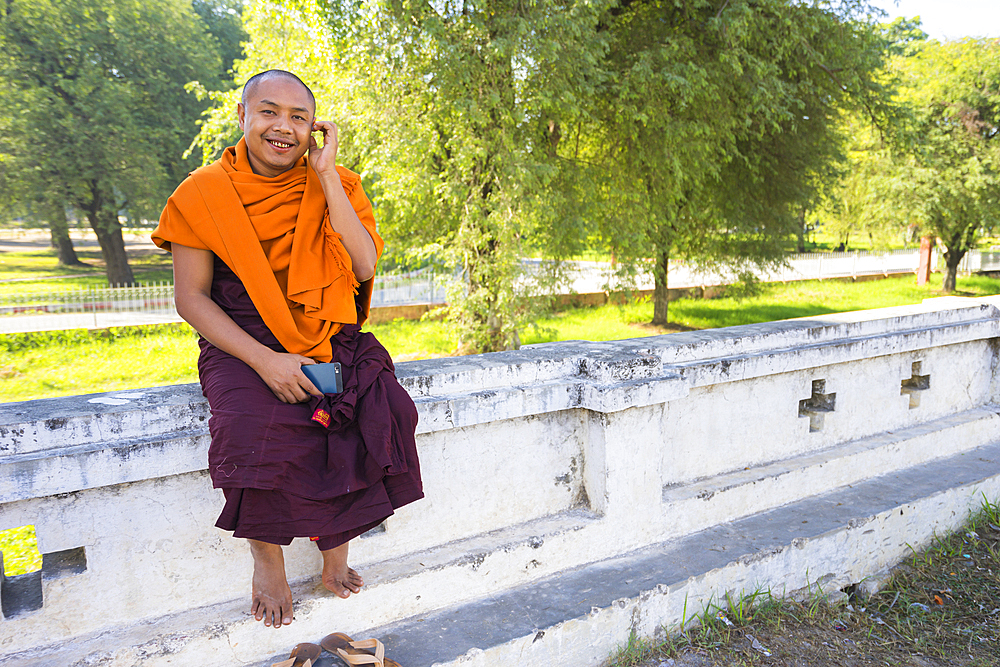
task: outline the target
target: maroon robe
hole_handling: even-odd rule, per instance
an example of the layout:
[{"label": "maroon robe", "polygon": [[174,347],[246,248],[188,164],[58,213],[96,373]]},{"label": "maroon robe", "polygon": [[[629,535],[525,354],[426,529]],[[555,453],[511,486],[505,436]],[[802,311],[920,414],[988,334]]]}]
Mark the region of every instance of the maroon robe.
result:
[{"label": "maroon robe", "polygon": [[[298,404],[286,404],[276,397],[251,367],[200,338],[199,376],[211,409],[209,468],[214,487],[223,489],[227,501],[216,525],[238,537],[285,545],[294,537],[313,537],[322,551],[333,548],[380,524],[393,510],[423,497],[414,434],[418,416],[412,400],[396,379],[390,355],[371,333],[361,332],[359,325],[347,325],[332,337],[333,360],[342,364],[344,391]],[[246,333],[273,350],[285,352],[263,321],[240,280],[226,264],[215,257],[212,298]],[[328,428],[312,418],[319,407],[331,416]]]}]

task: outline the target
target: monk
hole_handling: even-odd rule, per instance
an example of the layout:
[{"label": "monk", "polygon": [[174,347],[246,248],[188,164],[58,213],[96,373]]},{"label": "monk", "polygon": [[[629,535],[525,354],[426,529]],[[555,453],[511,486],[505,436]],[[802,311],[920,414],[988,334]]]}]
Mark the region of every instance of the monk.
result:
[{"label": "monk", "polygon": [[[193,172],[169,198],[151,239],[172,253],[177,312],[200,333],[199,378],[211,410],[209,471],[214,487],[222,489],[226,500],[216,525],[248,541],[253,563],[251,613],[266,626],[278,628],[293,621],[292,598],[285,571],[282,547],[298,536],[315,540],[323,558],[322,583],[343,599],[362,590],[363,578],[348,565],[349,540],[381,524],[394,510],[423,496],[414,437],[417,416],[413,401],[397,382],[390,356],[372,334],[359,330],[368,315],[375,269],[383,244],[358,175],[336,164],[339,131],[333,122],[316,119],[314,94],[296,75],[280,70],[268,70],[248,79],[236,111],[243,137],[216,162]],[[302,373],[302,366],[335,361],[342,365],[343,391],[324,394]]]}]

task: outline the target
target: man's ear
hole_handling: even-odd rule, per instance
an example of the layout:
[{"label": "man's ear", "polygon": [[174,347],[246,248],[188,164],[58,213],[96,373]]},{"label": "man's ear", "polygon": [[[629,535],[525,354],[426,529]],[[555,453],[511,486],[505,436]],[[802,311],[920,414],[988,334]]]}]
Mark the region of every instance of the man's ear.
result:
[{"label": "man's ear", "polygon": [[237,111],[239,127],[242,130],[244,130],[245,114],[245,105],[241,102],[237,104]]}]

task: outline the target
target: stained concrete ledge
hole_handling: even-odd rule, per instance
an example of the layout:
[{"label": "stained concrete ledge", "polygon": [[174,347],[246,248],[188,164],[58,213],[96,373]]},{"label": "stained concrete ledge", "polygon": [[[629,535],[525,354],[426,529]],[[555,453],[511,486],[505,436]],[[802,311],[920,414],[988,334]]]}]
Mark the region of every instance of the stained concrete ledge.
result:
[{"label": "stained concrete ledge", "polygon": [[[211,490],[204,469],[206,408],[196,385],[5,405],[0,414],[0,528],[34,524],[45,557],[71,552],[84,555],[87,568],[57,580],[42,576],[43,608],[4,619],[0,636],[0,664],[127,667],[252,665],[303,640],[315,641],[334,629],[358,636],[402,622],[399,638],[415,637],[459,614],[453,633],[483,605],[500,604],[485,616],[508,628],[508,636],[469,637],[454,655],[428,658],[438,662],[494,660],[491,664],[598,663],[633,629],[648,635],[710,596],[766,584],[785,591],[804,586],[807,572],[834,583],[865,577],[868,568],[927,537],[927,526],[945,527],[975,502],[968,484],[873,514],[867,508],[819,536],[798,532],[758,544],[724,532],[698,534],[740,546],[730,560],[712,566],[686,535],[753,515],[840,488],[1000,442],[996,371],[1000,318],[991,302],[959,302],[610,343],[566,343],[514,352],[400,365],[400,377],[419,404],[422,431],[418,440],[428,494],[420,509],[389,518],[382,533],[352,546],[352,559],[370,582],[365,594],[339,601],[316,586],[318,554],[308,542],[292,544],[287,557],[296,601],[296,623],[286,631],[264,630],[248,617],[246,595],[251,564],[243,546],[210,526],[219,494]],[[836,409],[815,426],[801,408],[818,393],[837,397]],[[702,568],[673,571],[643,560],[649,547]],[[587,597],[579,608],[564,605],[562,582]],[[660,574],[653,583],[615,574],[649,567]],[[916,406],[907,390],[916,377],[923,382]],[[581,582],[597,577],[610,585],[585,591]]]},{"label": "stained concrete ledge", "polygon": [[[819,586],[830,592],[878,574],[939,534],[955,529],[985,498],[1000,498],[1000,442],[879,477],[623,555],[563,571],[517,587],[388,625],[354,633],[356,638],[378,636],[386,643],[389,655],[407,667],[509,667],[513,665],[569,664],[582,667],[600,666],[632,630],[649,637],[694,616],[704,605],[727,594],[766,588],[779,595]],[[1,657],[0,665],[43,667],[159,667],[194,664],[204,667],[235,665],[266,667],[286,656],[278,654],[264,661],[240,661],[238,645],[255,633],[286,633],[288,645],[321,639],[291,628],[275,631],[246,620],[227,620],[246,616],[245,603],[235,603],[164,618],[89,639]],[[426,574],[418,570],[389,574],[388,589]],[[584,515],[557,520],[549,529],[562,530],[588,518]],[[326,654],[317,667],[340,665]],[[376,595],[382,604],[391,604],[391,595]],[[320,632],[344,630],[334,622]],[[511,545],[494,544],[495,550],[509,549]]]},{"label": "stained concrete ledge", "polygon": [[[372,630],[364,635],[382,638],[388,655],[407,667],[550,665],[596,666],[602,664],[632,631],[649,636],[663,626],[673,626],[694,616],[709,600],[720,601],[725,594],[765,588],[780,596],[807,589],[828,591],[843,588],[881,572],[927,542],[935,534],[954,530],[985,497],[995,499],[1000,491],[1000,443],[831,492],[626,555],[557,574],[505,593]],[[826,563],[825,571],[810,571],[810,563]],[[327,656],[318,666],[338,664]],[[270,666],[272,659],[256,665]]]}]

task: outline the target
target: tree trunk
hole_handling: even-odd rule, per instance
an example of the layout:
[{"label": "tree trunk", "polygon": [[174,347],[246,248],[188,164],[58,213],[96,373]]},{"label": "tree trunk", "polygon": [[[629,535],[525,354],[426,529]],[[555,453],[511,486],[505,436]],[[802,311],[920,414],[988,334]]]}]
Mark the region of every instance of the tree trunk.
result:
[{"label": "tree trunk", "polygon": [[943,290],[946,294],[956,292],[957,276],[958,267],[965,253],[964,251],[960,252],[950,250],[945,252],[945,260],[946,268],[943,283]]},{"label": "tree trunk", "polygon": [[105,203],[105,199],[99,186],[91,185],[92,196],[89,205],[86,209],[88,220],[97,237],[106,266],[106,274],[109,285],[116,286],[134,285],[135,281],[125,251],[121,225],[118,221],[117,214],[113,203]]},{"label": "tree trunk", "polygon": [[69,234],[69,226],[65,208],[61,203],[53,203],[49,205],[48,219],[51,233],[52,247],[58,250],[58,263],[65,266],[78,266],[83,264],[77,256]]},{"label": "tree trunk", "polygon": [[659,326],[666,326],[668,323],[668,277],[669,255],[666,251],[658,254],[657,261],[657,265],[654,271],[654,289],[653,300],[654,308],[652,324]]},{"label": "tree trunk", "polygon": [[805,240],[806,214],[807,210],[804,206],[800,212],[797,228],[797,251],[800,253],[806,253]]}]

